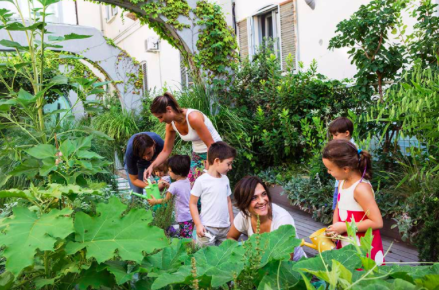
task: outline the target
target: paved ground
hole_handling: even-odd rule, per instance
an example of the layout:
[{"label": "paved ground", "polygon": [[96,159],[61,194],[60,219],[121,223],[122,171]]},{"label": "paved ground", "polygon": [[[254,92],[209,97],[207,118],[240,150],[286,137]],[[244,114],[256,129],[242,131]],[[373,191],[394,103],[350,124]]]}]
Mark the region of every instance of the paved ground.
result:
[{"label": "paved ground", "polygon": [[[304,212],[290,205],[288,198],[284,195],[280,195],[278,190],[272,193],[273,198],[273,202],[286,209],[294,218],[298,234],[300,238],[305,238],[311,235],[312,233],[321,228],[326,227],[326,225],[313,220],[310,214]],[[387,262],[418,262],[418,252],[415,248],[397,240],[386,236],[384,231],[381,232],[384,249],[385,253],[391,246],[390,250],[385,258]],[[118,177],[119,191],[125,192],[129,190],[129,185],[126,179],[122,177]],[[308,256],[315,256],[318,252],[307,247],[303,247]],[[309,242],[309,238],[305,240]]]}]

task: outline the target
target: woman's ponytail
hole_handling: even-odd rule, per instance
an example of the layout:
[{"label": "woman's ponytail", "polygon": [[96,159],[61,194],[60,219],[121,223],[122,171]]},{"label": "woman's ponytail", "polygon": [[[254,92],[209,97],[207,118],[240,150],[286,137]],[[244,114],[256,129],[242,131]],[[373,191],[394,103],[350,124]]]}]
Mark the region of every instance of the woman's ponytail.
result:
[{"label": "woman's ponytail", "polygon": [[175,112],[179,113],[182,113],[182,110],[179,105],[174,96],[170,93],[169,92],[165,92],[162,96],[157,96],[153,101],[150,107],[150,109],[151,113],[155,114],[159,114],[166,113],[166,109],[169,105]]}]

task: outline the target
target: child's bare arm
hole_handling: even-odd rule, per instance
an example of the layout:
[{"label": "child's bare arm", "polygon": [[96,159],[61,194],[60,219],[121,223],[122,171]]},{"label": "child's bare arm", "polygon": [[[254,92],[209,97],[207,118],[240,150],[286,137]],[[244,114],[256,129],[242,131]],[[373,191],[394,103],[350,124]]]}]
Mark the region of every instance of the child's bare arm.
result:
[{"label": "child's bare arm", "polygon": [[370,185],[366,183],[360,183],[357,187],[354,192],[354,198],[360,205],[366,213],[368,219],[362,221],[357,223],[358,231],[361,232],[366,232],[368,228],[372,228],[374,230],[383,228],[383,221],[382,216],[374,197],[374,194]]},{"label": "child's bare arm", "polygon": [[233,225],[234,217],[232,204],[230,196],[228,198],[227,196],[228,202],[228,208],[230,220],[231,225]]},{"label": "child's bare arm", "polygon": [[[358,202],[365,212],[368,219],[363,220],[357,223],[356,224],[358,228],[358,232],[366,232],[369,228],[376,229],[381,229],[383,226],[383,222],[381,214],[379,209],[376,203],[372,189],[370,185],[366,183],[360,183],[354,191],[354,199]],[[347,232],[346,223],[342,222],[337,222],[332,225],[330,230],[340,234]]]},{"label": "child's bare arm", "polygon": [[204,232],[205,232],[204,228],[201,222],[200,215],[199,217],[198,209],[197,205],[199,197],[192,195],[191,194],[189,204],[190,214],[191,212],[192,219],[196,227],[197,235],[197,236],[201,237],[204,236]]},{"label": "child's bare arm", "polygon": [[333,224],[337,223],[338,221],[339,223],[338,214],[338,204],[337,202],[335,209],[334,208],[333,219]]}]

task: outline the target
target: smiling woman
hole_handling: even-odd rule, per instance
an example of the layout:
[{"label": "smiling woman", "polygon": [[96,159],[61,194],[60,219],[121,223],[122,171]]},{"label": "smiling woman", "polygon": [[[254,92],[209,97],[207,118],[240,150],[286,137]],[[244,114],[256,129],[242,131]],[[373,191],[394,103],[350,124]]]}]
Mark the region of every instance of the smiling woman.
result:
[{"label": "smiling woman", "polygon": [[[284,225],[290,224],[295,228],[294,219],[286,210],[277,205],[272,203],[270,192],[262,180],[254,176],[248,176],[240,180],[236,186],[233,193],[236,205],[240,211],[235,219],[226,238],[237,240],[241,234],[245,234],[249,236],[253,235],[257,230],[258,216],[260,222],[259,233],[265,233],[273,231]],[[293,260],[297,261],[306,255],[301,247],[297,247],[292,255]],[[296,233],[296,238],[299,238]]]}]

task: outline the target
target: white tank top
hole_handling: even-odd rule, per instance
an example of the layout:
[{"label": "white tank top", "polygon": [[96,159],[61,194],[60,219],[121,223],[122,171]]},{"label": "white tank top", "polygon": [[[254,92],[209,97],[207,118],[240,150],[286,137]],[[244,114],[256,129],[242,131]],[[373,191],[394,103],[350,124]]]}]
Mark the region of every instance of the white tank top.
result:
[{"label": "white tank top", "polygon": [[178,133],[182,140],[187,141],[192,141],[193,152],[198,153],[207,153],[207,147],[198,135],[196,131],[192,128],[188,120],[189,113],[196,111],[202,113],[204,118],[204,122],[210,133],[215,143],[216,141],[223,141],[217,131],[208,117],[201,112],[197,110],[193,109],[187,109],[186,115],[186,119],[188,126],[188,134],[184,135],[180,134],[175,125],[174,122],[171,123],[174,130]]},{"label": "white tank top", "polygon": [[360,204],[355,200],[354,195],[354,191],[357,186],[360,182],[364,182],[368,184],[370,184],[369,180],[361,179],[360,180],[351,185],[348,189],[343,189],[344,184],[344,180],[340,182],[339,191],[340,199],[338,202],[338,206],[340,212],[340,210],[351,211],[364,211]]}]

